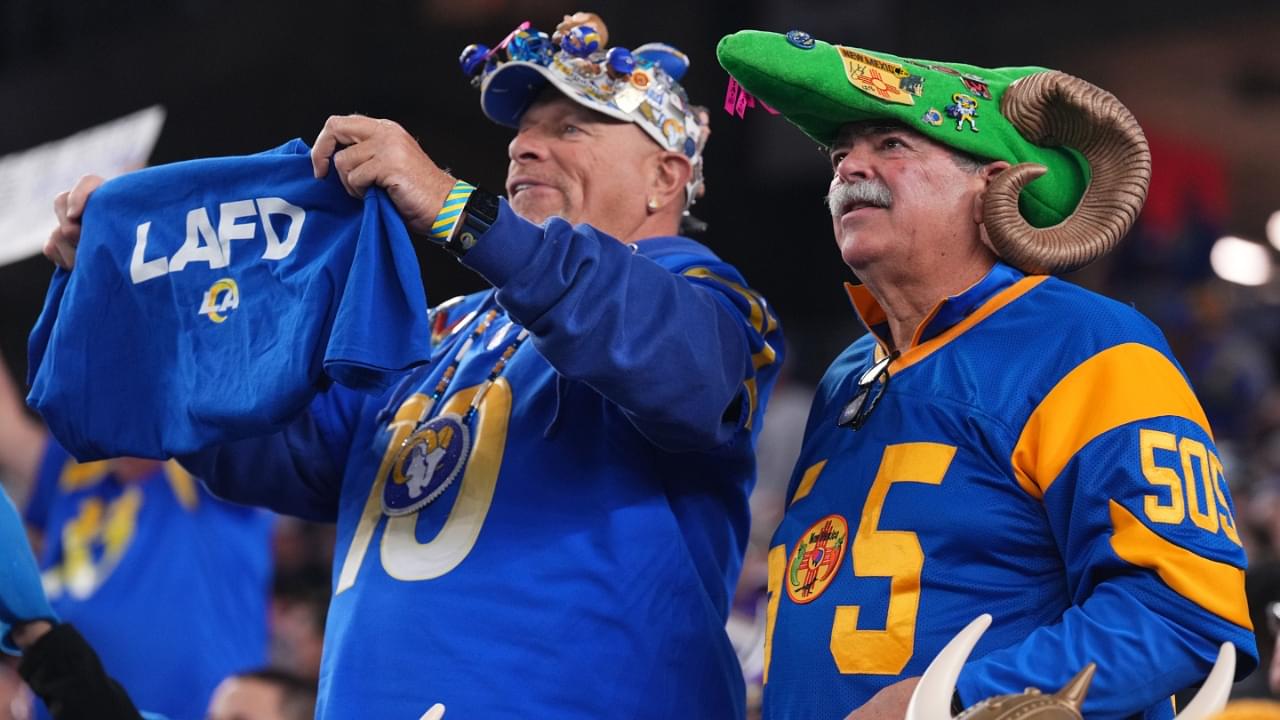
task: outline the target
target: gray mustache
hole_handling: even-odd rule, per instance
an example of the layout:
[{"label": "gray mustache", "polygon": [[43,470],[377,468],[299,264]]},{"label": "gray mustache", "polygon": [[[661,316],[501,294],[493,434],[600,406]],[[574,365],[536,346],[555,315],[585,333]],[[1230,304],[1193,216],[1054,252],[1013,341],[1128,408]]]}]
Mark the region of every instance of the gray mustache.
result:
[{"label": "gray mustache", "polygon": [[886,184],[877,179],[868,179],[850,183],[842,182],[833,187],[825,198],[826,203],[833,217],[840,217],[846,208],[855,203],[869,204],[878,207],[887,208],[892,205],[892,195]]}]

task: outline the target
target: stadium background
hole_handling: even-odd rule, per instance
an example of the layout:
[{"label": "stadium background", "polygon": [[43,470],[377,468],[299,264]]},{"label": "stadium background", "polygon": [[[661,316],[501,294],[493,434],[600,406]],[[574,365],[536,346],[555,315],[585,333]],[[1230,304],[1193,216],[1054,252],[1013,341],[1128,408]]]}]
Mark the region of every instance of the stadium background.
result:
[{"label": "stadium background", "polygon": [[[789,384],[799,398],[841,348],[861,332],[840,289],[849,272],[838,260],[822,200],[829,174],[820,150],[778,118],[754,111],[741,121],[720,111],[727,76],[714,60],[715,39],[741,28],[804,29],[824,39],[916,57],[965,60],[984,66],[1041,64],[1082,76],[1111,90],[1135,112],[1152,142],[1154,178],[1147,209],[1119,252],[1070,279],[1135,305],[1163,328],[1207,409],[1221,446],[1252,558],[1263,607],[1280,596],[1274,560],[1280,547],[1280,311],[1280,282],[1270,272],[1280,241],[1280,7],[1274,0],[1124,2],[959,2],[802,0],[686,3],[601,1],[590,4],[520,0],[316,0],[306,3],[238,0],[90,1],[6,0],[0,3],[0,157],[159,103],[168,115],[150,162],[255,152],[297,137],[311,141],[328,115],[355,112],[395,119],[411,131],[439,164],[484,187],[501,189],[510,132],[482,119],[476,93],[457,69],[456,55],[469,42],[495,43],[523,19],[548,32],[564,12],[597,10],[610,26],[612,46],[663,40],[687,52],[693,63],[685,84],[693,101],[712,107],[713,138],[707,152],[708,196],[694,209],[711,227],[704,240],[736,265],[773,303],[789,335]],[[0,349],[16,376],[25,373],[26,336],[38,313],[51,270],[43,257],[0,266]],[[431,302],[481,288],[481,280],[433,248],[419,252]],[[1229,257],[1209,258],[1224,235],[1251,243],[1253,286],[1235,282]],[[794,415],[767,426],[770,433],[798,434]],[[786,472],[766,469],[762,489],[776,488]]]}]

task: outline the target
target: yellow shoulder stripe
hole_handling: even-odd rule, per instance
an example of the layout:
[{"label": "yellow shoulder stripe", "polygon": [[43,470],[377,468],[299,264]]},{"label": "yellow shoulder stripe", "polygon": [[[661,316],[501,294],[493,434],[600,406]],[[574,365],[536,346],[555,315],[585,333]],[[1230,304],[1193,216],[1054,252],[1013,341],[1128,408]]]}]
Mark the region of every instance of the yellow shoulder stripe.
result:
[{"label": "yellow shoulder stripe", "polygon": [[773,364],[776,360],[776,352],[769,343],[764,342],[762,350],[752,355],[752,361],[753,369],[758,372],[763,367]]},{"label": "yellow shoulder stripe", "polygon": [[[753,369],[758,373],[761,368],[773,364],[776,360],[776,350],[763,338],[778,328],[778,322],[762,296],[740,284],[722,277],[703,267],[691,267],[682,272],[684,276],[712,281],[729,289],[741,296],[747,303],[750,309],[749,321],[764,343],[760,351],[753,354],[751,358]],[[758,389],[756,381],[753,377],[745,380],[744,385],[748,400],[748,415],[745,425],[747,429],[752,428],[755,412],[758,405]]]},{"label": "yellow shoulder stripe", "polygon": [[745,380],[743,384],[747,394],[748,400],[748,415],[744,427],[749,430],[753,427],[754,417],[758,403],[758,387],[755,377],[750,377]]},{"label": "yellow shoulder stripe", "polygon": [[105,460],[82,463],[77,463],[73,460],[68,460],[64,465],[59,477],[58,485],[61,492],[72,492],[82,488],[91,486],[99,481],[109,473],[109,461]]},{"label": "yellow shoulder stripe", "polygon": [[715,274],[705,267],[693,267],[685,270],[682,274],[688,277],[710,280],[731,289],[745,299],[750,308],[750,323],[757,332],[763,336],[775,330],[778,325],[776,318],[768,308],[765,300],[760,295],[738,283],[732,281]]},{"label": "yellow shoulder stripe", "polygon": [[1041,498],[1068,463],[1085,445],[1108,431],[1134,421],[1164,416],[1184,417],[1197,424],[1212,439],[1209,424],[1194,394],[1177,368],[1160,352],[1146,345],[1126,343],[1102,351],[1076,367],[1059,381],[1030,415],[1015,446],[1011,457],[1017,483],[1031,496]]},{"label": "yellow shoulder stripe", "polygon": [[808,495],[812,489],[818,477],[827,463],[827,460],[822,460],[807,469],[804,474],[790,503],[793,504]]},{"label": "yellow shoulder stripe", "polygon": [[199,497],[194,478],[174,460],[170,460],[164,464],[164,472],[174,494],[183,508],[189,511],[197,507]]},{"label": "yellow shoulder stripe", "polygon": [[1238,626],[1252,630],[1245,594],[1244,571],[1231,565],[1209,559],[1169,542],[1152,531],[1116,501],[1110,500],[1109,507],[1114,532],[1110,542],[1113,549],[1120,558],[1134,565],[1154,570],[1163,582],[1176,592],[1206,610]]}]

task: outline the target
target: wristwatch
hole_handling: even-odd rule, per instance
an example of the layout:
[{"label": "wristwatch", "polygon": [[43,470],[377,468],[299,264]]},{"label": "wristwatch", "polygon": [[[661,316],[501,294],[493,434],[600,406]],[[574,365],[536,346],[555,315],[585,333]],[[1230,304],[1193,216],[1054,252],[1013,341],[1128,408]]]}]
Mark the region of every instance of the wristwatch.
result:
[{"label": "wristwatch", "polygon": [[500,205],[498,196],[477,187],[469,197],[451,233],[444,243],[444,248],[460,259],[471,249],[496,221],[498,217]]}]

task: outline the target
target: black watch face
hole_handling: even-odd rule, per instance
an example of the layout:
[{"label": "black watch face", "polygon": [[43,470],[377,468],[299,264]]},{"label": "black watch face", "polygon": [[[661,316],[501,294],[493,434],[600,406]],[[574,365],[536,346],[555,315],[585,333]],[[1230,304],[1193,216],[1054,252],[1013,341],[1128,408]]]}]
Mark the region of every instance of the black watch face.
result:
[{"label": "black watch face", "polygon": [[497,220],[500,204],[499,198],[495,195],[478,189],[471,196],[469,205],[475,205],[467,208],[468,214],[477,216],[481,220],[491,224]]}]

